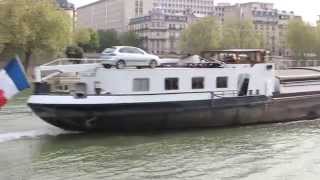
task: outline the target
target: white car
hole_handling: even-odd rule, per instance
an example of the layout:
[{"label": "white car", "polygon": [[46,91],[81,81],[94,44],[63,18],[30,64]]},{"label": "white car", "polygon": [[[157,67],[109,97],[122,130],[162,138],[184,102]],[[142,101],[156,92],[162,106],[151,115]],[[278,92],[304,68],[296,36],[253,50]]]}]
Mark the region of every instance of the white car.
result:
[{"label": "white car", "polygon": [[100,58],[104,60],[102,63],[106,68],[110,68],[114,66],[119,69],[122,69],[126,67],[144,67],[146,66],[152,68],[156,68],[159,64],[160,66],[159,58],[158,56],[146,53],[146,52],[141,49],[135,47],[125,46],[113,46],[115,47],[108,48],[103,51],[101,56]]}]

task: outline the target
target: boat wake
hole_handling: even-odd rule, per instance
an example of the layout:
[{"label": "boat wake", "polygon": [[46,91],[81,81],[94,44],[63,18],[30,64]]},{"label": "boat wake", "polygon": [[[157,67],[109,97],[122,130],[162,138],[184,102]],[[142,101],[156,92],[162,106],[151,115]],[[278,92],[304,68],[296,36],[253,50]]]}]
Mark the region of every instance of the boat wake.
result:
[{"label": "boat wake", "polygon": [[57,129],[45,129],[41,130],[37,130],[25,131],[18,132],[0,133],[0,143],[17,140],[27,138],[34,138],[42,136],[56,136],[66,134],[74,134],[77,132],[70,132]]},{"label": "boat wake", "polygon": [[26,108],[23,106],[13,106],[15,107],[5,108],[1,109],[0,114],[1,112],[1,115],[11,114],[22,113],[32,113],[32,111],[30,109]]}]

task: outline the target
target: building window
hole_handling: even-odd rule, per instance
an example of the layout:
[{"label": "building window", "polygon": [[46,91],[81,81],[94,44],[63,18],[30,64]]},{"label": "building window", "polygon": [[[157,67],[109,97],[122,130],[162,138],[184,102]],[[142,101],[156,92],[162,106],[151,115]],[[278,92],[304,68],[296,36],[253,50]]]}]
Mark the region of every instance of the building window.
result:
[{"label": "building window", "polygon": [[138,79],[134,79],[133,82],[133,91],[136,92],[149,91],[150,87],[149,79],[147,78],[136,78]]},{"label": "building window", "polygon": [[177,78],[166,78],[165,81],[165,90],[178,90],[179,88],[179,79]]},{"label": "building window", "polygon": [[228,88],[228,77],[217,77],[216,82],[216,87],[219,88]]},{"label": "building window", "polygon": [[196,77],[192,78],[192,89],[204,89],[204,78],[202,77]]}]

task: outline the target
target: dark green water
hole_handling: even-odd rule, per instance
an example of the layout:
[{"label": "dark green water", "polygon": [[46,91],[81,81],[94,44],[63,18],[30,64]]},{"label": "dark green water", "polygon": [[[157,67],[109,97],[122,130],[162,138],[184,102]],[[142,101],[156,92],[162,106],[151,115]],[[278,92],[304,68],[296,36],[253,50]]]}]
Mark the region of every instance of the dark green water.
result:
[{"label": "dark green water", "polygon": [[286,180],[319,179],[320,175],[320,120],[289,123],[219,129],[173,132],[130,134],[77,134],[66,132],[46,124],[33,115],[25,105],[26,97],[20,97],[0,112],[0,180],[62,180],[69,179],[76,180],[109,179],[115,180],[120,179],[138,180],[143,179],[215,180],[250,179],[254,180],[267,179]]}]

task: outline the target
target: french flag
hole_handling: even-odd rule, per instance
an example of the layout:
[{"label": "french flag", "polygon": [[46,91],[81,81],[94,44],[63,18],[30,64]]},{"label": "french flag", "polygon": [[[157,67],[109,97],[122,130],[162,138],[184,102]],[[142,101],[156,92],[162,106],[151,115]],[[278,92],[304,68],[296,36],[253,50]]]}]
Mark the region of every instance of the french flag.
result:
[{"label": "french flag", "polygon": [[27,79],[26,74],[22,65],[19,59],[20,58],[13,58],[7,65],[3,70],[0,70],[0,107],[4,106],[8,101],[8,100],[21,91],[30,87],[29,83]]}]

